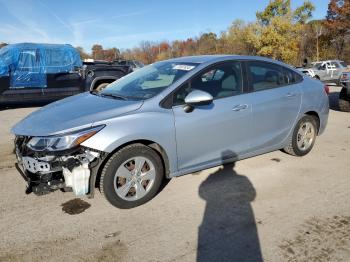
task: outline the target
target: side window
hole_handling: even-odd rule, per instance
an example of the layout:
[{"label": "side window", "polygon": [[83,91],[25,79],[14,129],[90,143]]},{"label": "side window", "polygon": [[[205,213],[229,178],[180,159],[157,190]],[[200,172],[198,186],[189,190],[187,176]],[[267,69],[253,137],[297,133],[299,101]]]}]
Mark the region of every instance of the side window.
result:
[{"label": "side window", "polygon": [[72,58],[69,52],[59,49],[46,49],[44,53],[45,55],[45,72],[47,73],[51,73],[68,72],[68,71],[72,70]]},{"label": "side window", "polygon": [[23,71],[34,72],[38,70],[40,65],[40,60],[39,62],[40,57],[37,50],[33,49],[28,49],[20,52],[19,57],[17,68],[18,70]]},{"label": "side window", "polygon": [[242,93],[242,86],[243,82],[242,78],[241,63],[232,61],[233,62],[226,62],[210,68],[202,74],[198,75],[191,80],[185,84],[174,94],[173,99],[173,103],[176,105],[184,104],[184,99],[191,91],[196,90],[201,90],[210,93],[213,97],[215,99],[237,95]]},{"label": "side window", "polygon": [[293,71],[286,68],[283,68],[283,70],[284,80],[285,84],[290,84],[297,83],[301,81],[302,81],[302,76],[301,76],[297,73]]},{"label": "side window", "polygon": [[257,91],[269,89],[281,86],[285,84],[285,78],[282,67],[280,66],[269,63],[257,61],[253,61],[248,63],[248,70],[250,77],[251,84],[254,91]]}]

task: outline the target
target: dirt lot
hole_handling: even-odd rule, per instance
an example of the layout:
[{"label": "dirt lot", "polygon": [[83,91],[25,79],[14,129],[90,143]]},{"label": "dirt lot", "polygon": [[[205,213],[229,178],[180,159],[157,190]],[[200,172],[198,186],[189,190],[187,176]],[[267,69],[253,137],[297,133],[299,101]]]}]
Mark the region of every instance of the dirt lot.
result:
[{"label": "dirt lot", "polygon": [[9,132],[10,126],[37,108],[10,109],[0,111],[0,253],[0,261],[262,261],[350,261],[350,113],[338,112],[335,105],[339,88],[332,87],[329,123],[325,133],[319,137],[312,152],[304,158],[292,157],[279,151],[242,161],[230,166],[215,168],[171,180],[162,192],[147,204],[131,210],[121,210],[114,208],[98,193],[94,199],[76,199],[72,193],[57,192],[40,197],[25,194],[25,183],[15,169],[12,151],[12,138]]}]

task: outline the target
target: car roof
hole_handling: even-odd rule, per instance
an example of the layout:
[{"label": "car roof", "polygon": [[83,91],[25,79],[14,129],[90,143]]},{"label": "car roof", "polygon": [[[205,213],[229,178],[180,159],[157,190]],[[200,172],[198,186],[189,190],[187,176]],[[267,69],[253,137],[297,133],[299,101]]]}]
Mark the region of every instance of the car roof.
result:
[{"label": "car roof", "polygon": [[196,56],[187,56],[185,57],[173,58],[166,61],[173,62],[194,63],[202,64],[203,63],[209,63],[218,62],[226,60],[241,60],[239,59],[246,60],[250,59],[253,60],[257,60],[276,63],[285,65],[287,65],[277,60],[274,60],[269,58],[257,56],[253,56],[235,55],[198,55]]},{"label": "car roof", "polygon": [[188,63],[194,63],[206,65],[218,62],[230,60],[254,60],[268,62],[277,64],[283,66],[287,67],[295,71],[297,70],[292,66],[284,63],[280,61],[264,57],[258,56],[233,55],[199,55],[197,56],[190,56],[174,58],[165,61],[167,61],[167,62]]},{"label": "car roof", "polygon": [[319,63],[334,62],[345,62],[341,60],[323,60],[321,61],[316,61],[311,63]]}]

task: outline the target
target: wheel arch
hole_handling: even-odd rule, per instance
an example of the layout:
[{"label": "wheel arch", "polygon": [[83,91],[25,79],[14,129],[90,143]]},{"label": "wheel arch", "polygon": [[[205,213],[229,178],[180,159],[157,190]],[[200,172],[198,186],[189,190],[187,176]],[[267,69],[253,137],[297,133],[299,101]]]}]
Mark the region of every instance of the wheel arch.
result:
[{"label": "wheel arch", "polygon": [[168,155],[163,147],[158,143],[154,141],[145,139],[137,139],[139,140],[135,140],[129,141],[120,145],[111,152],[104,158],[97,171],[95,175],[91,178],[90,183],[90,191],[93,191],[95,187],[99,187],[99,181],[101,174],[103,168],[113,154],[125,147],[134,144],[141,144],[149,147],[156,151],[157,153],[160,157],[163,164],[164,169],[166,178],[170,178],[169,173],[170,175],[170,171],[169,164],[170,166]]},{"label": "wheel arch", "polygon": [[320,127],[320,119],[319,114],[315,111],[309,111],[304,114],[307,115],[311,116],[316,120],[317,128],[317,134],[319,133]]},{"label": "wheel arch", "polygon": [[90,91],[92,91],[99,85],[103,83],[108,83],[108,84],[113,82],[119,78],[116,77],[106,76],[102,76],[100,77],[96,77],[92,82],[90,86]]}]

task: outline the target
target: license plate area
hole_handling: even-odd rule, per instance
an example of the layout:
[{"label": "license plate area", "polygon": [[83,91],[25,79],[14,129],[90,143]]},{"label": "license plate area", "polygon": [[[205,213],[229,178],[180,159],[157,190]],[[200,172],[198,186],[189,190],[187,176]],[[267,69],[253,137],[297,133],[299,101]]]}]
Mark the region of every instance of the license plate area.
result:
[{"label": "license plate area", "polygon": [[29,157],[22,157],[22,162],[24,169],[25,169],[32,173],[43,172],[49,172],[51,169],[50,164],[42,161],[37,161],[36,159]]}]

